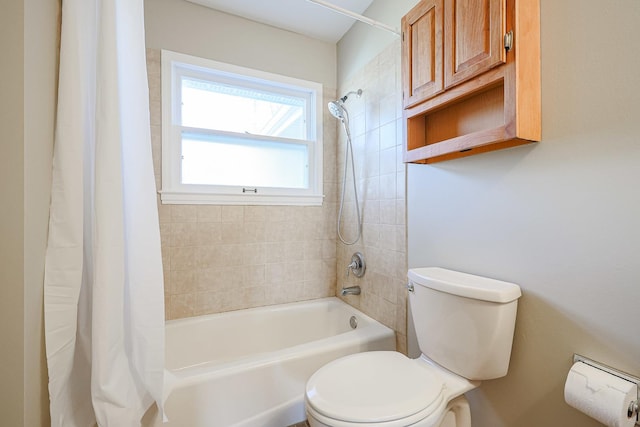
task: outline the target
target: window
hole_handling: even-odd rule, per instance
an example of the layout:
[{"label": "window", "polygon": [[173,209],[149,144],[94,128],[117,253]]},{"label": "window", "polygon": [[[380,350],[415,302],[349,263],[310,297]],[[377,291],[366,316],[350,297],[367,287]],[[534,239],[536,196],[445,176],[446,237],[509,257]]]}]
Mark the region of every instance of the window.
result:
[{"label": "window", "polygon": [[320,84],[162,50],[162,185],[161,198],[164,203],[260,204],[322,205],[322,88]]}]

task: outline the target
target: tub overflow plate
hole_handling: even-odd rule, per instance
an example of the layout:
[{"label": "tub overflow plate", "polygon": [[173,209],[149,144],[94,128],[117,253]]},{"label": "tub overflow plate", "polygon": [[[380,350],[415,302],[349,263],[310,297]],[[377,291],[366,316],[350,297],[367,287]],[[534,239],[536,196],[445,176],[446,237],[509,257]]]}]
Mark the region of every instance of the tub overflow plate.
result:
[{"label": "tub overflow plate", "polygon": [[355,316],[351,316],[349,322],[350,325],[352,329],[356,329],[358,325],[357,318]]}]

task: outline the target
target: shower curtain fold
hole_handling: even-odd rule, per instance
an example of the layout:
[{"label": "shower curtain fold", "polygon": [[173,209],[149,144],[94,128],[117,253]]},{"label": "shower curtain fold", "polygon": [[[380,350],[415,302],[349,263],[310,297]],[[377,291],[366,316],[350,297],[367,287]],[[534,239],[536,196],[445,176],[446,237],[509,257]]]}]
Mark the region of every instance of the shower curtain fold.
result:
[{"label": "shower curtain fold", "polygon": [[156,195],[151,151],[142,0],[63,0],[62,5],[62,22],[58,103],[54,152],[49,234],[45,271],[45,333],[52,426],[135,426],[155,400],[162,414],[164,358],[164,294]]}]

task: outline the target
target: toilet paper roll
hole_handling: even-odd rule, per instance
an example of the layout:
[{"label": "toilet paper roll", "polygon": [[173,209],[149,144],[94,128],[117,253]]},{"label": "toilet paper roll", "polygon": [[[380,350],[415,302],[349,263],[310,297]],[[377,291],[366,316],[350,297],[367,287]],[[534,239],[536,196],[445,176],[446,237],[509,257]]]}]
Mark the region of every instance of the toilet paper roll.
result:
[{"label": "toilet paper roll", "polygon": [[633,383],[581,362],[576,362],[570,370],[566,380],[564,394],[565,400],[568,404],[609,427],[633,427],[635,423],[635,417],[628,417],[627,413],[630,403],[637,400],[637,385]]}]

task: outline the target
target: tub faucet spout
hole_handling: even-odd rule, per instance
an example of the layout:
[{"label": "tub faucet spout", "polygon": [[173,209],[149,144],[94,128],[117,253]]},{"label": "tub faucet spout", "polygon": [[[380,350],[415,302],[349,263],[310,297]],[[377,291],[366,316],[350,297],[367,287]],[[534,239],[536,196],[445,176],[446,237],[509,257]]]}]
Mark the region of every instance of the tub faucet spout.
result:
[{"label": "tub faucet spout", "polygon": [[350,295],[359,295],[361,294],[361,290],[360,286],[353,286],[349,287],[343,287],[341,291],[341,295],[343,296]]}]

